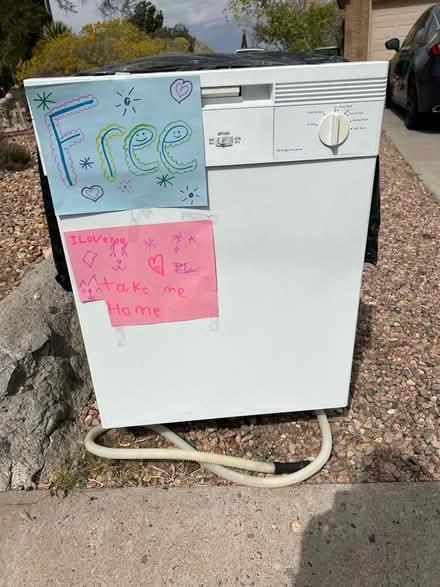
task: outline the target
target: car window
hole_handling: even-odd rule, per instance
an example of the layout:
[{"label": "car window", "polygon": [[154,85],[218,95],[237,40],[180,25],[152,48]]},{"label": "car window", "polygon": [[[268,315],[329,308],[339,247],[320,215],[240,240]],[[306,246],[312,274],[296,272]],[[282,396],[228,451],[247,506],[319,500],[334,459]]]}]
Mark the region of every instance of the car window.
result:
[{"label": "car window", "polygon": [[427,30],[427,35],[426,35],[428,42],[436,32],[439,31],[440,27],[439,22],[434,14],[433,13],[433,17],[428,29]]},{"label": "car window", "polygon": [[434,18],[432,14],[431,14],[429,18],[427,20],[423,28],[419,28],[416,34],[416,35],[415,39],[418,44],[424,44],[426,43],[428,38],[429,38],[429,32],[434,21]]},{"label": "car window", "polygon": [[420,16],[410,31],[401,47],[406,48],[410,46],[413,42],[417,32],[425,26],[426,22],[431,14],[430,9]]},{"label": "car window", "polygon": [[417,30],[417,24],[414,24],[404,41],[402,45],[402,48],[405,48],[409,46],[412,42]]}]

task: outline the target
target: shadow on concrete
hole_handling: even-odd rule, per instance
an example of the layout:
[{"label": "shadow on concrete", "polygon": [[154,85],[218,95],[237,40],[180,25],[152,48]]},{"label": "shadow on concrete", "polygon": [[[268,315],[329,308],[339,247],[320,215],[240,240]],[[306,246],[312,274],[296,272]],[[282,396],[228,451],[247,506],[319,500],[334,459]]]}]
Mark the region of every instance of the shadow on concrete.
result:
[{"label": "shadow on concrete", "polygon": [[[423,587],[440,585],[440,559],[439,555],[440,533],[440,485],[435,483],[366,483],[337,491],[332,509],[312,518],[304,529],[301,555],[298,569],[286,569],[292,586],[299,587],[333,586],[338,587],[418,586]],[[411,463],[402,455],[392,455],[393,464],[400,461],[401,472],[409,466],[423,472],[423,466],[413,458]],[[383,466],[383,454],[373,455],[372,464],[365,470],[378,469],[378,463]],[[398,472],[400,466],[393,465]]]},{"label": "shadow on concrete", "polygon": [[[419,127],[415,130],[410,132],[419,132],[423,134],[440,134],[440,113],[436,114],[422,114],[420,117],[420,122]],[[405,118],[405,110],[399,106],[394,103],[390,109],[400,120],[404,122]]]}]

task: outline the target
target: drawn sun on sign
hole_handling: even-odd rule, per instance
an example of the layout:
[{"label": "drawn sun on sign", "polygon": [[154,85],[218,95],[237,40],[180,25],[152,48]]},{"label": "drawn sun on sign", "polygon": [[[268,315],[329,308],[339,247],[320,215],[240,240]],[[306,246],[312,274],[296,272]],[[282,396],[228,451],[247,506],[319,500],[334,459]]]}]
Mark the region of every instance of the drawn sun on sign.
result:
[{"label": "drawn sun on sign", "polygon": [[190,190],[188,185],[185,190],[180,190],[184,197],[183,196],[182,202],[187,202],[187,205],[194,205],[194,204],[197,198],[201,197],[196,193],[198,191],[198,187],[191,190]]},{"label": "drawn sun on sign", "polygon": [[125,115],[130,106],[134,113],[136,113],[136,110],[133,104],[133,102],[139,101],[142,99],[140,98],[136,98],[131,95],[134,89],[134,87],[132,87],[128,93],[124,97],[124,94],[123,94],[118,91],[116,92],[122,99],[121,103],[120,104],[116,104],[115,107],[124,107],[123,117]]}]

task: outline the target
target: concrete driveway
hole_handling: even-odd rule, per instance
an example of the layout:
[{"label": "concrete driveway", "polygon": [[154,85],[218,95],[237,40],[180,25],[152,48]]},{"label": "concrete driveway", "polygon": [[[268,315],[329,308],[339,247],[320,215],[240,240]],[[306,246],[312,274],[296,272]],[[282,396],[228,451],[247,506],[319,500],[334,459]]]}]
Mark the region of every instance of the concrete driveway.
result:
[{"label": "concrete driveway", "polygon": [[398,110],[386,109],[384,115],[384,129],[402,155],[403,155],[413,169],[432,193],[435,198],[440,201],[440,113],[438,116],[438,121],[433,120],[432,123],[426,124],[426,128],[416,131],[407,129],[404,124],[403,119],[403,114]]},{"label": "concrete driveway", "polygon": [[185,489],[133,488],[74,491],[64,499],[41,491],[0,493],[0,586],[5,587],[93,587],[97,586],[212,587],[336,587],[404,587],[408,586],[435,587],[439,586],[440,562],[438,554],[440,537],[439,483],[364,483],[351,486],[343,485],[306,484],[273,491],[240,487],[201,487]]}]

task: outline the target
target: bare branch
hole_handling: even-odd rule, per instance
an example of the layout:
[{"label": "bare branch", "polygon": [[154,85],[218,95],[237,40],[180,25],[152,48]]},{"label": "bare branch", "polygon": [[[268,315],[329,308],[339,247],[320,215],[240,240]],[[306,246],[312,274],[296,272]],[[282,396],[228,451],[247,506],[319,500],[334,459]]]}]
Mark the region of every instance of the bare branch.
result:
[{"label": "bare branch", "polygon": [[[66,12],[70,12],[77,13],[78,11],[76,4],[76,3],[70,0],[56,0],[58,7]],[[50,5],[49,0],[45,0],[45,5],[48,13],[52,15],[52,12],[50,8]]]}]

